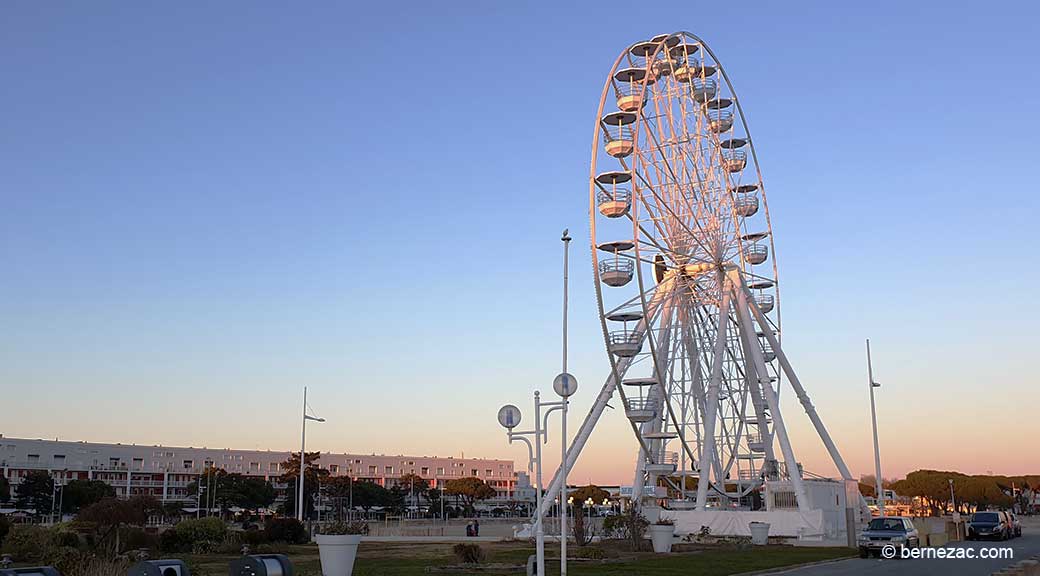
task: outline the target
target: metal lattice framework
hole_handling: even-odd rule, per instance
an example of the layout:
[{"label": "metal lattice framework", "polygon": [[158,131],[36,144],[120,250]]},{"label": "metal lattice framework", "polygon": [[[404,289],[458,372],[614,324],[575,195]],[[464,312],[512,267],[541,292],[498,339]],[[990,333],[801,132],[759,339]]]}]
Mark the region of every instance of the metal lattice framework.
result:
[{"label": "metal lattice framework", "polygon": [[[801,474],[778,407],[781,379],[787,377],[844,479],[850,474],[780,347],[779,292],[773,237],[762,178],[748,126],[730,79],[711,49],[695,35],[683,31],[631,45],[617,57],[605,83],[597,114],[590,175],[590,226],[597,299],[611,373],[568,451],[568,462],[574,462],[608,402],[617,391],[638,445],[633,495],[636,502],[662,486],[672,486],[672,496],[704,508],[710,500],[738,502],[768,480],[789,480],[802,509],[808,506]],[[559,472],[542,503],[550,502],[560,489]],[[696,496],[687,493],[688,478],[697,478]]]}]

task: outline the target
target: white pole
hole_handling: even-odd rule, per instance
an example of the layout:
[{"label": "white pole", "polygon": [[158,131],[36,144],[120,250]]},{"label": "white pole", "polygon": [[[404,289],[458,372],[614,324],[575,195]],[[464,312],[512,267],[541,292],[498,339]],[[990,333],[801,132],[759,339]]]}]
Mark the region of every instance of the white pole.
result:
[{"label": "white pole", "polygon": [[[563,340],[562,373],[567,374],[568,316],[568,258],[570,238],[566,229],[561,239],[564,243],[563,308]],[[565,396],[562,400],[562,423],[561,427],[562,435],[561,449],[562,483],[561,503],[565,502],[567,495],[567,480],[569,468],[567,458],[568,439],[567,434],[567,420],[569,397]],[[567,576],[567,508],[565,503],[560,519],[560,527],[561,557],[560,572],[561,576]]]},{"label": "white pole", "polygon": [[545,576],[543,512],[542,511],[542,492],[543,488],[542,477],[542,461],[541,450],[542,440],[540,392],[535,390],[535,443],[536,475],[536,496],[538,511],[535,527],[536,533],[536,559],[538,576]]},{"label": "white pole", "polygon": [[307,412],[307,386],[304,387],[302,416],[303,417],[302,424],[301,447],[299,470],[299,481],[297,507],[297,519],[302,522],[304,518],[304,489],[305,467],[305,447]]},{"label": "white pole", "polygon": [[[707,411],[704,420],[704,446],[701,453],[696,505],[696,510],[700,512],[705,511],[710,480],[710,473],[714,463],[716,450],[715,433],[718,406],[719,388],[722,377],[722,371],[727,342],[727,333],[731,296],[731,292],[728,288],[724,292],[720,307],[712,367],[707,394],[706,407]],[[724,483],[721,469],[715,469],[716,481]]]},{"label": "white pole", "polygon": [[882,475],[879,448],[877,424],[874,390],[876,386],[873,379],[870,346],[870,342],[867,338],[866,343],[868,370],[868,383],[870,391],[871,410],[872,420],[874,449],[877,501],[878,505],[879,515],[883,517],[885,515],[884,508],[884,496],[882,484]]}]

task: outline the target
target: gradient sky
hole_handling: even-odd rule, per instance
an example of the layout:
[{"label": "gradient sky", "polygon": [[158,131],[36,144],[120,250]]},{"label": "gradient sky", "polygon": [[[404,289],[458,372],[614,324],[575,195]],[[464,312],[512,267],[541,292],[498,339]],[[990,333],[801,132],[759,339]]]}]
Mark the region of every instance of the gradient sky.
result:
[{"label": "gradient sky", "polygon": [[[586,238],[589,147],[600,90],[613,59],[627,44],[660,33],[687,29],[705,38],[728,69],[748,115],[769,194],[780,264],[785,346],[854,473],[873,473],[863,340],[874,344],[885,477],[927,467],[977,472],[1040,473],[1037,356],[1036,160],[1040,83],[1035,68],[1038,10],[1033,3],[873,2],[720,2],[647,5],[635,14],[631,2],[221,3],[6,1],[0,8],[0,433],[11,436],[244,448],[298,449],[301,387],[309,384],[313,408],[329,422],[309,427],[310,448],[335,451],[511,457],[523,468],[527,449],[508,445],[494,418],[501,403],[517,403],[530,418],[532,390],[548,393],[559,366],[560,230],[573,231],[571,370],[582,384],[571,417],[574,430],[609,370],[597,319]],[[636,445],[620,411],[613,411],[596,431],[573,476],[576,482],[630,483]],[[785,414],[799,458],[810,471],[834,472],[788,389]],[[545,462],[555,467],[560,444],[552,441]]]}]

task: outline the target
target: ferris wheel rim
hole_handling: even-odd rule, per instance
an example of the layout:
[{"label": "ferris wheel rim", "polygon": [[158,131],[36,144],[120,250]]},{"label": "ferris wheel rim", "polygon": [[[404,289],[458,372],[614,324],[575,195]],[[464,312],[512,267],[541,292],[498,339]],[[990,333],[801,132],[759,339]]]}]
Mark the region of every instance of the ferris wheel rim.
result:
[{"label": "ferris wheel rim", "polygon": [[[613,377],[623,401],[628,401],[620,384],[624,374],[619,369],[617,361],[610,349],[610,333],[607,308],[604,303],[598,250],[596,197],[597,193],[597,169],[600,152],[598,144],[603,130],[602,123],[598,120],[594,129],[590,175],[590,234],[593,270],[601,327]],[[767,198],[756,151],[740,101],[724,67],[706,42],[690,32],[677,32],[665,38],[684,37],[692,40],[711,57],[731,93],[736,115],[740,120],[755,169],[756,187],[763,206],[770,253],[772,257],[771,267],[776,304],[776,331],[779,332],[779,300],[778,271],[772,225],[769,215]],[[600,100],[597,119],[604,119],[604,109],[610,89],[617,74],[625,70],[638,69],[632,59],[632,49],[643,42],[633,44],[620,53],[607,77]],[[635,270],[641,311],[648,324],[654,314],[650,311],[647,296],[649,292],[644,281],[640,242],[636,241],[633,246],[635,251]],[[658,356],[653,330],[648,327],[644,336],[651,349],[650,356],[656,376],[662,383],[667,379],[658,365]],[[635,164],[629,166],[625,159],[621,157],[620,162],[625,169],[617,172],[626,172],[634,176],[637,171]],[[692,460],[696,456],[686,440],[679,439],[683,449]],[[633,223],[633,239],[640,239],[639,218],[631,218]],[[637,427],[633,424],[632,428],[642,448],[650,454]],[[641,95],[645,98],[649,78],[644,78],[642,82]],[[667,44],[662,40],[653,54],[653,59]],[[663,403],[671,413],[672,409],[666,393]],[[627,56],[630,67],[618,69]],[[743,258],[743,243],[737,253]],[[670,414],[674,424],[679,428],[674,415]],[[632,208],[638,204],[633,200]],[[661,285],[657,281],[655,289]]]}]

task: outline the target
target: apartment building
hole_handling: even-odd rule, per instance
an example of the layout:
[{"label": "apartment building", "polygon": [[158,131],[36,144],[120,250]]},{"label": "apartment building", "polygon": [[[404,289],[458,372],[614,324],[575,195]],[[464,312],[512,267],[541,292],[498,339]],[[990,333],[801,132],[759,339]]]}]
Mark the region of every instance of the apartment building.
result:
[{"label": "apartment building", "polygon": [[[12,438],[0,436],[0,472],[15,487],[30,470],[48,470],[60,485],[74,479],[102,480],[114,487],[118,496],[149,495],[163,501],[195,501],[186,488],[211,466],[233,473],[266,478],[279,490],[286,488],[281,478],[283,463],[291,457],[291,452],[93,443],[68,441]],[[496,459],[335,453],[322,453],[318,465],[334,476],[349,476],[359,481],[371,481],[388,488],[394,486],[403,474],[415,474],[427,480],[432,487],[442,488],[450,480],[473,476],[480,478],[494,488],[497,494],[490,505],[515,499],[516,481],[512,461]]]}]

